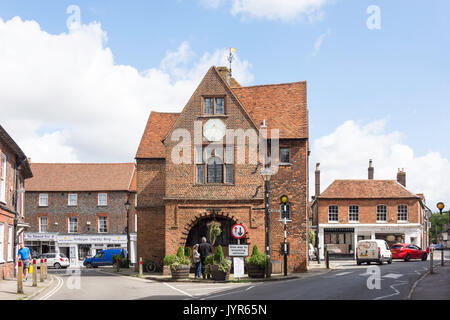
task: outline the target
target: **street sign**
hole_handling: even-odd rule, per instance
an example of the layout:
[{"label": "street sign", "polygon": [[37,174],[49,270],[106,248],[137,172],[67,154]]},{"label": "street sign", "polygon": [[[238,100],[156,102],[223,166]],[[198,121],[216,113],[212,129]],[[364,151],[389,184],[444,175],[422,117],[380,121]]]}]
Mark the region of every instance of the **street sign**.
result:
[{"label": "street sign", "polygon": [[249,246],[247,245],[230,245],[228,246],[229,252],[229,256],[240,257],[247,257],[249,254],[249,249],[248,251]]},{"label": "street sign", "polygon": [[234,278],[243,278],[245,274],[244,271],[244,258],[242,257],[235,257],[233,258],[234,272]]},{"label": "street sign", "polygon": [[241,239],[245,237],[246,232],[246,228],[241,224],[235,224],[231,229],[231,235],[236,239]]}]

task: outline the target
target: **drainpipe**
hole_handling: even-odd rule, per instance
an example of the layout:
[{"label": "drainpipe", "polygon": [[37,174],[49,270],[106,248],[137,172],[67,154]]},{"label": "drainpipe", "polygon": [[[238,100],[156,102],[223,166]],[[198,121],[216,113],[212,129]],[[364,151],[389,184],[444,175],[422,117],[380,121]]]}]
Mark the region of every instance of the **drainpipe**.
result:
[{"label": "drainpipe", "polygon": [[18,162],[18,165],[16,161],[15,175],[16,175],[14,198],[14,210],[15,212],[13,232],[14,236],[14,250],[13,254],[14,270],[14,277],[16,277],[16,250],[18,242],[17,228],[19,216],[18,213],[18,190],[20,186],[19,184],[20,178],[20,172],[22,165],[26,159],[27,158],[25,158]]}]

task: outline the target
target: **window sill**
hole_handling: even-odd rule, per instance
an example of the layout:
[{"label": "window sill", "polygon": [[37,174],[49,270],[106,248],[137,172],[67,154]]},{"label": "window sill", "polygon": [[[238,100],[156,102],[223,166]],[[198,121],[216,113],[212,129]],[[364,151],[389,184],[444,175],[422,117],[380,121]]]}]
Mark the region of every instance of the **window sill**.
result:
[{"label": "window sill", "polygon": [[235,186],[235,184],[225,183],[208,183],[204,184],[196,184],[192,185],[195,187],[206,186]]},{"label": "window sill", "polygon": [[349,224],[358,224],[361,222],[357,221],[349,221]]},{"label": "window sill", "polygon": [[279,166],[287,166],[285,167],[289,166],[292,166],[292,163],[279,163]]},{"label": "window sill", "polygon": [[[277,221],[284,223],[284,219],[280,219]],[[286,219],[286,222],[292,222],[292,219]]]},{"label": "window sill", "polygon": [[376,223],[381,224],[386,224],[389,222],[387,221],[376,221]]},{"label": "window sill", "polygon": [[339,224],[339,221],[328,221],[328,224]]},{"label": "window sill", "polygon": [[39,208],[48,208],[48,205],[38,205]]},{"label": "window sill", "polygon": [[198,118],[228,118],[228,115],[224,114],[201,114],[203,115],[199,115]]},{"label": "window sill", "polygon": [[410,221],[399,220],[398,219],[397,223],[404,224],[410,223],[408,222]]}]

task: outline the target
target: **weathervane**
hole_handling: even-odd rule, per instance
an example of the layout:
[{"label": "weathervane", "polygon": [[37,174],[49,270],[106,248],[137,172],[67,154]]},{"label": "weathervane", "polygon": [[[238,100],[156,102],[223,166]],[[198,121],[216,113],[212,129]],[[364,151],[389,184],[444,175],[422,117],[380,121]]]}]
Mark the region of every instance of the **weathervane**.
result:
[{"label": "weathervane", "polygon": [[236,52],[236,48],[229,47],[230,51],[228,58],[227,58],[230,64],[230,79],[232,75],[232,62],[234,58],[233,52]]}]

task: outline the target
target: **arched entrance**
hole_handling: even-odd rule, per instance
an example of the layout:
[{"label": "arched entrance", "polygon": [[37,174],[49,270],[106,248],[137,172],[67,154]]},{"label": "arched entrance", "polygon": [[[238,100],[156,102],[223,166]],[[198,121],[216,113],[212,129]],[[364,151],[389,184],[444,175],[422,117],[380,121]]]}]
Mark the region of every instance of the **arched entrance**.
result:
[{"label": "arched entrance", "polygon": [[[211,239],[209,237],[208,227],[210,223],[214,221],[220,223],[222,232],[215,240],[214,247],[221,245],[223,249],[225,257],[228,255],[228,246],[231,244],[238,244],[238,240],[237,240],[231,236],[231,229],[237,222],[230,218],[225,216],[210,215],[206,216],[199,217],[190,229],[187,237],[185,247],[192,248],[196,244],[201,244],[201,237],[206,237],[209,243],[211,243]],[[240,244],[246,244],[248,239],[244,238],[240,240]]]}]

